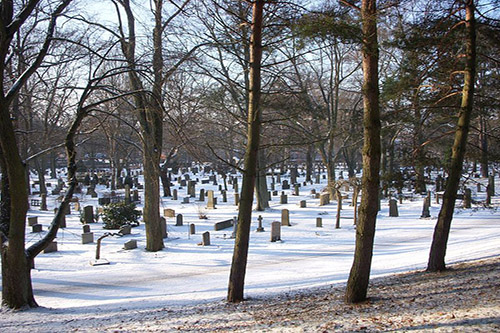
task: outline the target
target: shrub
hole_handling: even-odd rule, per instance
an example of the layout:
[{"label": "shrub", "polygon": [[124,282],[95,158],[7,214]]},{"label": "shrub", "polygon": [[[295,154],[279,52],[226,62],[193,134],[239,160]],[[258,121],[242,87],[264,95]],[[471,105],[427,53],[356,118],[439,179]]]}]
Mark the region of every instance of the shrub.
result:
[{"label": "shrub", "polygon": [[129,224],[133,227],[140,225],[138,220],[141,215],[140,211],[135,209],[136,207],[134,203],[127,204],[122,202],[118,203],[112,203],[104,207],[103,211],[101,216],[104,224],[103,229],[119,229],[121,226]]}]

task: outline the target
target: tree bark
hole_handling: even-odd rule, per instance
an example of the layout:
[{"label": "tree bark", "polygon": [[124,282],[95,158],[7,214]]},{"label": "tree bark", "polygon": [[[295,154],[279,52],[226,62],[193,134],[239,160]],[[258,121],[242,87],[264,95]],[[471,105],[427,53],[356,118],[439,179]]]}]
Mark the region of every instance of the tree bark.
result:
[{"label": "tree bark", "polygon": [[264,152],[261,148],[258,153],[258,157],[257,168],[258,168],[256,182],[256,190],[257,206],[256,211],[263,211],[267,208],[269,208],[269,203],[267,182],[266,175],[266,165],[267,163]]},{"label": "tree bark", "polygon": [[248,111],[247,138],[247,144],[245,154],[243,180],[239,207],[238,222],[228,289],[228,302],[234,303],[243,301],[244,297],[244,284],[247,262],[253,200],[255,181],[257,174],[257,163],[260,138],[261,120],[261,111],[260,102],[261,88],[262,30],[263,8],[264,0],[257,0],[253,2],[252,34],[251,39],[250,62],[250,71],[249,75],[250,83]]},{"label": "tree bark", "polygon": [[378,61],[377,20],[376,0],[362,0],[361,12],[363,39],[362,51],[363,59],[363,74],[364,78],[363,87],[364,121],[363,170],[362,185],[362,196],[356,230],[356,243],[353,263],[348,280],[345,298],[346,303],[356,303],[366,300],[372,258],[376,219],[378,210],[380,159],[381,146],[380,141],[380,122],[378,76]]},{"label": "tree bark", "polygon": [[443,201],[435,228],[428,263],[427,270],[433,272],[446,270],[445,260],[446,250],[457,193],[462,172],[464,157],[465,154],[472,110],[476,68],[475,62],[476,58],[476,42],[475,19],[474,13],[475,9],[473,0],[467,0],[465,5],[466,11],[466,62],[464,74],[464,84],[462,92],[462,99],[454,141],[448,179],[443,197]]}]

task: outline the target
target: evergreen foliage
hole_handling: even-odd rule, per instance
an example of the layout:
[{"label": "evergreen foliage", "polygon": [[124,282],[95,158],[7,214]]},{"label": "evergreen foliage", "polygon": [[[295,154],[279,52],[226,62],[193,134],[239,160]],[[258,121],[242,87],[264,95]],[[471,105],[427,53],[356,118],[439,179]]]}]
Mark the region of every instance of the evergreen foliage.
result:
[{"label": "evergreen foliage", "polygon": [[136,207],[134,203],[127,204],[123,202],[117,203],[112,203],[104,207],[102,215],[102,219],[104,223],[103,229],[118,229],[122,226],[126,225],[130,225],[133,227],[140,225],[138,220],[141,215],[140,211],[135,209]]}]

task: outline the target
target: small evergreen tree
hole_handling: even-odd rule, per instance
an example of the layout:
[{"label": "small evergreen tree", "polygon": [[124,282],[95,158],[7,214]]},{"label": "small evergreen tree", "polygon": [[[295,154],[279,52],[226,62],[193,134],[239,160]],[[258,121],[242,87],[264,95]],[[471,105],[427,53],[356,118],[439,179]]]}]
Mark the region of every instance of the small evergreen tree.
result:
[{"label": "small evergreen tree", "polygon": [[138,220],[141,215],[140,211],[135,209],[137,208],[134,203],[127,204],[123,202],[113,203],[108,205],[103,209],[102,218],[104,224],[103,229],[118,229],[122,226],[126,225],[130,225],[133,227],[140,225]]}]

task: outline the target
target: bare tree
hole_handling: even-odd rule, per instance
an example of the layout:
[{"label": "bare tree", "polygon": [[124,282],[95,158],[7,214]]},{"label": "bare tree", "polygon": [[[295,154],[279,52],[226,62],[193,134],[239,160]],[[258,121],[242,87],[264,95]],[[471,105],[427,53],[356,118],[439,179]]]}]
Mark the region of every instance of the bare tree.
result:
[{"label": "bare tree", "polygon": [[[10,221],[8,239],[8,244],[2,240],[2,303],[10,308],[36,307],[37,305],[34,299],[30,276],[31,264],[25,252],[25,221],[28,208],[28,185],[26,180],[24,163],[19,153],[19,147],[16,140],[14,123],[10,114],[12,105],[20,90],[31,76],[41,65],[49,49],[55,31],[57,18],[69,4],[71,0],[65,0],[57,3],[53,10],[49,11],[50,15],[45,35],[38,54],[20,75],[9,85],[5,82],[7,67],[10,60],[10,52],[13,46],[12,42],[15,35],[22,32],[22,27],[36,10],[40,9],[41,1],[37,0],[30,1],[20,7],[14,6],[14,1],[5,0],[1,2],[0,9],[1,14],[0,19],[0,74],[2,78],[2,86],[0,92],[0,140],[4,170],[7,174],[9,185],[10,201]],[[14,16],[14,9],[18,10]]]}]

